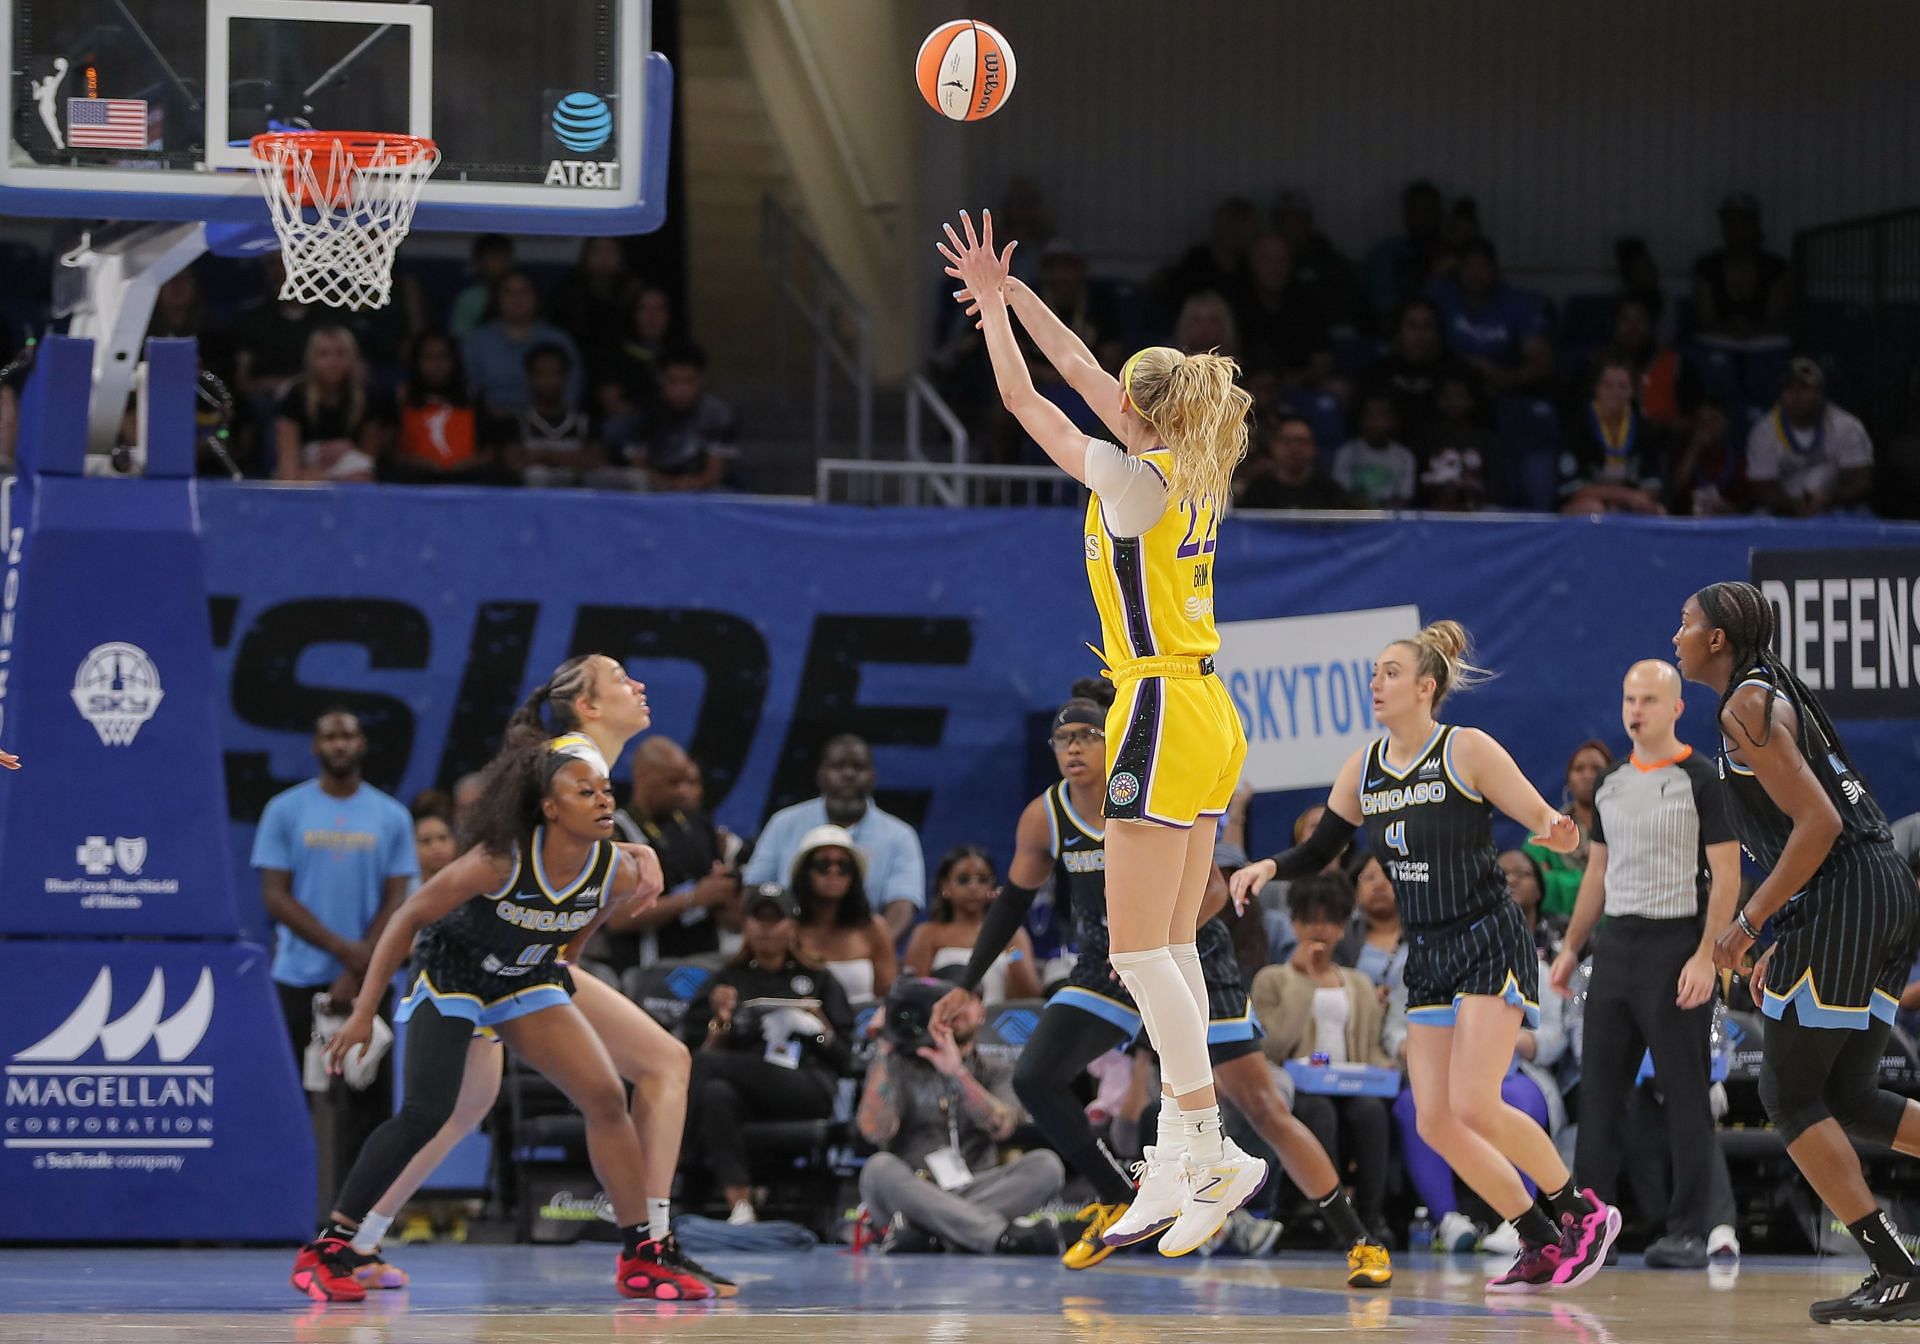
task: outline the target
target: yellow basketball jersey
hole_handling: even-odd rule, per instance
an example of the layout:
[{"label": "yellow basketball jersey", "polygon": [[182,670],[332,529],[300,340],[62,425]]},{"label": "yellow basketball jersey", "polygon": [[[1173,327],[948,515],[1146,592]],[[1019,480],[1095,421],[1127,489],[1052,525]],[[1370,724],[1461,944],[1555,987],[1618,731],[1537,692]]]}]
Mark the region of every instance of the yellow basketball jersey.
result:
[{"label": "yellow basketball jersey", "polygon": [[[1141,536],[1116,538],[1107,529],[1098,495],[1091,499],[1084,526],[1087,573],[1102,627],[1103,649],[1110,660],[1176,655],[1200,657],[1216,653],[1220,645],[1214,619],[1213,568],[1220,518],[1216,502],[1209,496],[1188,503],[1173,498],[1158,522]],[[1171,450],[1158,447],[1140,456],[1170,481]]]}]

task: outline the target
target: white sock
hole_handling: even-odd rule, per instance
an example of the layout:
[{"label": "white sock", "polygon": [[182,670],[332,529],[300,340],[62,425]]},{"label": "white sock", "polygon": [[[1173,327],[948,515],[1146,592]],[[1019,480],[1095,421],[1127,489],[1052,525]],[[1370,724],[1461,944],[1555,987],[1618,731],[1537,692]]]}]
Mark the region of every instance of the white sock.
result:
[{"label": "white sock", "polygon": [[385,1233],[391,1225],[392,1217],[370,1211],[363,1218],[351,1242],[353,1249],[362,1254],[371,1254],[376,1251]]},{"label": "white sock", "polygon": [[1186,1132],[1176,1100],[1162,1091],[1157,1127],[1156,1150],[1162,1160],[1185,1152],[1187,1139]]},{"label": "white sock", "polygon": [[1194,1162],[1202,1165],[1219,1161],[1225,1153],[1218,1104],[1192,1109],[1179,1110],[1179,1114],[1185,1133],[1185,1144],[1188,1154]]},{"label": "white sock", "polygon": [[1209,1019],[1210,1011],[1207,993],[1196,942],[1170,944],[1168,949],[1185,982],[1201,1014],[1203,1023]]},{"label": "white sock", "polygon": [[670,1235],[670,1200],[665,1198],[656,1199],[649,1197],[646,1201],[648,1233],[650,1240],[661,1241]]},{"label": "white sock", "polygon": [[1162,1079],[1174,1096],[1186,1095],[1211,1084],[1212,1076],[1206,1038],[1206,1021],[1168,947],[1145,951],[1110,954],[1110,962],[1132,995],[1149,1027],[1160,1060]]}]

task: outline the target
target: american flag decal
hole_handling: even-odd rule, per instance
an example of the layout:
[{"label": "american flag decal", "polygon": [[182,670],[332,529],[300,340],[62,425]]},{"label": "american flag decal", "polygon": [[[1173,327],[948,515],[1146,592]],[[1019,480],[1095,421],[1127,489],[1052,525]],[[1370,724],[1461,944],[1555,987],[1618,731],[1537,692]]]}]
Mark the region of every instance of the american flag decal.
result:
[{"label": "american flag decal", "polygon": [[147,118],[147,101],[133,99],[69,98],[68,103],[68,144],[75,148],[121,148],[144,149],[148,143]]}]

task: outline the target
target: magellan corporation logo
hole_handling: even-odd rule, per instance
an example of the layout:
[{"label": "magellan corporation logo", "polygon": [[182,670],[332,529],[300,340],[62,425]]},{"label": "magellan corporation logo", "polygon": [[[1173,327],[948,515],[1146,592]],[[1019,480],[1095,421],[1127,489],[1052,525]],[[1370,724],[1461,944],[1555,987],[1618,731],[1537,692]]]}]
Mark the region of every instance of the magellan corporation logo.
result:
[{"label": "magellan corporation logo", "polygon": [[[5,1068],[5,1106],[0,1112],[0,1143],[7,1149],[41,1150],[32,1162],[36,1169],[85,1170],[135,1167],[147,1170],[180,1170],[185,1160],[180,1151],[213,1147],[214,1067],[191,1062],[212,1021],[215,992],[211,969],[203,967],[189,996],[169,1015],[165,972],[156,966],[138,1000],[118,1017],[113,1017],[113,969],[103,966],[79,1004],[50,1034],[14,1054]],[[134,1063],[150,1050],[158,1063]]]},{"label": "magellan corporation logo", "polygon": [[76,674],[72,694],[76,708],[95,729],[105,746],[130,745],[142,726],[152,718],[164,696],[156,666],[143,649],[130,643],[110,642],[96,646],[84,658]]},{"label": "magellan corporation logo", "polygon": [[175,896],[180,890],[179,879],[140,876],[148,858],[148,843],[145,837],[115,837],[110,845],[104,835],[87,835],[74,850],[75,865],[86,875],[81,877],[47,877],[43,883],[46,895],[79,896],[81,907],[91,909],[140,909],[146,896]]}]

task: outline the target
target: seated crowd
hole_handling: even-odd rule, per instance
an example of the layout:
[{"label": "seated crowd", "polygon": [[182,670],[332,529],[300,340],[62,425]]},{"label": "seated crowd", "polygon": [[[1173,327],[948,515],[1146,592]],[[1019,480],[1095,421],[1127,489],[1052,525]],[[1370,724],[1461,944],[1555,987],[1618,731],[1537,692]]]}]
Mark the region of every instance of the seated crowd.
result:
[{"label": "seated crowd", "polygon": [[[715,824],[703,809],[700,769],[678,745],[655,736],[639,749],[619,831],[659,853],[667,891],[646,913],[616,917],[589,948],[582,969],[619,985],[694,1050],[681,1198],[746,1224],[760,1215],[750,1123],[838,1121],[846,1143],[867,1150],[857,1184],[875,1235],[894,1250],[1058,1252],[1064,1234],[1021,1216],[1087,1195],[1028,1123],[1013,1085],[1020,1033],[994,1034],[997,1013],[1039,1001],[1064,984],[1058,924],[1035,915],[980,983],[981,1009],[949,1036],[912,1035],[965,964],[1001,878],[989,852],[959,845],[927,871],[915,829],[875,804],[872,752],[850,733],[827,743],[816,779],[821,795],[774,814],[753,848]],[[1390,1247],[1429,1240],[1441,1251],[1513,1251],[1517,1233],[1488,1216],[1423,1139],[1406,1073],[1406,943],[1391,886],[1377,861],[1357,849],[1312,877],[1270,884],[1244,912],[1225,911],[1263,1036],[1260,1046],[1282,1096],[1325,1148],[1369,1233]],[[1528,843],[1499,855],[1510,893],[1533,928],[1540,961],[1541,1023],[1522,1033],[1501,1093],[1571,1153],[1577,1128],[1584,997],[1556,995],[1549,981],[1587,861],[1596,787],[1615,757],[1603,742],[1583,742],[1570,753],[1561,805],[1581,828],[1581,846],[1564,856]],[[1097,1061],[1073,1084],[1099,1134],[1122,1159],[1138,1156],[1159,1087],[1145,1041]],[[1629,1105],[1621,1172],[1590,1175],[1624,1194],[1650,1239],[1659,1237],[1670,1175],[1656,1085],[1644,1069]],[[1253,1253],[1273,1247],[1284,1224],[1314,1245],[1317,1211],[1275,1168],[1274,1185],[1224,1232],[1221,1245]],[[467,782],[415,800],[416,838],[423,876],[450,861]],[[1742,1215],[1719,1152],[1707,1245],[1719,1256],[1737,1255]],[[1401,1078],[1394,1088],[1354,1096],[1310,1086],[1315,1066],[1352,1064]],[[1246,864],[1246,789],[1225,818],[1215,860],[1228,873]],[[1761,1124],[1751,1078],[1741,1094],[1730,1081],[1717,1102],[1728,1123]],[[1920,815],[1898,825],[1895,838],[1920,874]],[[1271,1156],[1252,1124],[1231,1113],[1228,1128],[1246,1149]],[[1902,1003],[1903,1026],[1920,1026],[1919,965]],[[664,990],[685,967],[698,969],[691,993]],[[1737,986],[1726,1008],[1746,1022],[1753,1007]],[[1317,806],[1296,819],[1294,840],[1313,829]],[[833,1211],[814,1208],[807,1221],[831,1223]]]},{"label": "seated crowd", "polygon": [[[1737,191],[1719,202],[1720,245],[1695,261],[1687,294],[1670,296],[1644,239],[1618,240],[1611,291],[1571,295],[1560,305],[1511,281],[1470,197],[1448,204],[1434,184],[1420,180],[1403,191],[1401,230],[1351,259],[1317,227],[1309,201],[1285,191],[1267,213],[1240,197],[1216,207],[1207,239],[1142,283],[1093,275],[1088,257],[1056,236],[1033,183],[1016,182],[995,222],[1000,235],[1022,241],[1013,269],[1114,369],[1130,349],[1156,343],[1235,356],[1254,401],[1253,446],[1233,485],[1237,504],[1262,509],[1395,509],[1814,515],[1845,509],[1908,516],[1920,508],[1905,486],[1915,479],[1913,432],[1874,444],[1859,418],[1831,399],[1836,355],[1793,348],[1801,306],[1792,265],[1766,248],[1757,200]],[[1042,460],[997,407],[977,331],[943,304],[933,344],[931,375],[1000,461]],[[1035,385],[1093,433],[1098,421],[1035,355]],[[1850,380],[1842,391],[1865,402],[1882,391]]]}]

